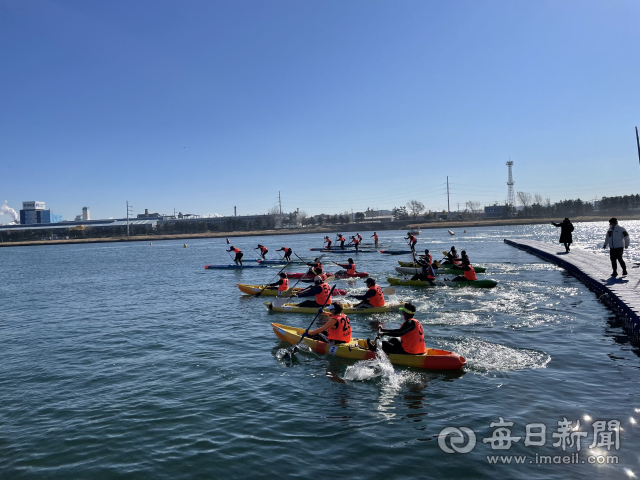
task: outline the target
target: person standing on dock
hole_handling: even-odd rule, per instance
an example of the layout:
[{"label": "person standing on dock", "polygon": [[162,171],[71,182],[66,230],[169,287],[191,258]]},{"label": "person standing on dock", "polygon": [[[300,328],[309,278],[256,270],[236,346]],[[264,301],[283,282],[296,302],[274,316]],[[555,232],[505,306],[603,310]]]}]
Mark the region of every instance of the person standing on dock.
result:
[{"label": "person standing on dock", "polygon": [[235,252],[235,256],[234,260],[234,264],[242,266],[242,262],[243,252],[239,249],[231,245],[229,250],[226,251],[229,252]]},{"label": "person standing on dock", "polygon": [[329,250],[331,249],[332,241],[329,236],[325,236],[324,243],[328,244],[324,247]]},{"label": "person standing on dock", "polygon": [[378,242],[379,236],[378,238],[377,232],[373,232],[375,233],[369,238],[374,238],[375,245],[376,249],[378,246]]},{"label": "person standing on dock", "polygon": [[622,275],[627,275],[626,265],[623,259],[624,250],[630,246],[630,238],[625,228],[619,226],[616,218],[612,218],[608,221],[610,226],[605,238],[605,242],[602,248],[610,247],[610,257],[613,271],[611,275],[613,277],[617,277],[617,262],[619,262],[622,268]]},{"label": "person standing on dock", "polygon": [[341,242],[340,243],[340,248],[343,249],[344,249],[344,242],[346,241],[345,237],[341,234],[338,234],[337,237],[337,241]]},{"label": "person standing on dock", "polygon": [[282,251],[284,252],[284,256],[283,258],[286,262],[290,262],[292,261],[291,258],[290,258],[293,252],[291,248],[287,247],[283,247],[280,249],[276,251]]},{"label": "person standing on dock", "polygon": [[561,233],[559,243],[565,244],[564,245],[567,253],[570,252],[570,246],[573,242],[572,241],[572,233],[574,230],[574,225],[570,222],[569,218],[565,218],[563,222],[559,223],[552,222],[550,223],[556,227],[561,227]]},{"label": "person standing on dock", "polygon": [[257,245],[259,246],[255,249],[259,249],[261,253],[260,254],[263,260],[266,260],[266,254],[268,253],[268,249],[264,246],[260,244]]}]

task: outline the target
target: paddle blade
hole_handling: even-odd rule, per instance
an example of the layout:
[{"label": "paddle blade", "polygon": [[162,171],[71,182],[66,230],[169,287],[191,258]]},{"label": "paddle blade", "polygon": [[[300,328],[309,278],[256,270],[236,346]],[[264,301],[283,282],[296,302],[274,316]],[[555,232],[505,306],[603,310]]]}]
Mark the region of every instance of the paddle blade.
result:
[{"label": "paddle blade", "polygon": [[277,308],[280,308],[286,304],[288,300],[288,298],[284,297],[277,297],[272,303],[273,306]]},{"label": "paddle blade", "polygon": [[446,251],[442,251],[443,255],[448,256],[448,252]]}]

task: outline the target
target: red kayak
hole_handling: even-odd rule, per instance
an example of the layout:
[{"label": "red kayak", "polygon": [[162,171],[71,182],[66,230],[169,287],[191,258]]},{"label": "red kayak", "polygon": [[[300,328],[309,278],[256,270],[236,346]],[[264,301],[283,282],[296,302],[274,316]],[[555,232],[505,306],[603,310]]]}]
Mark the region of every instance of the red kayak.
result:
[{"label": "red kayak", "polygon": [[[309,279],[313,280],[314,279],[316,275],[315,274],[311,274],[307,272],[305,273],[299,272],[301,273],[285,272],[288,278],[291,279]],[[326,274],[326,273],[322,275],[325,275],[324,280],[328,276],[333,274]]]},{"label": "red kayak", "polygon": [[[322,275],[330,276],[334,276],[337,278],[362,278],[370,276],[367,272],[357,272],[354,274],[348,274],[345,272],[339,272],[335,273],[325,273]],[[304,273],[292,273],[286,272],[288,278],[292,279],[313,280],[316,276],[314,274]]]}]

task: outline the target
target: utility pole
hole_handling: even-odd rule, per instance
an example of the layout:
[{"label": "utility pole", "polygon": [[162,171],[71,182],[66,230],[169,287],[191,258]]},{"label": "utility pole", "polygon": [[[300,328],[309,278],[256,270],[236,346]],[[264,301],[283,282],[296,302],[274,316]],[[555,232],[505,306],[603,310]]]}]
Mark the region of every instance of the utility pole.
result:
[{"label": "utility pole", "polygon": [[639,160],[640,162],[640,138],[638,134],[638,128],[636,125],[635,129],[636,133],[637,144]]},{"label": "utility pole", "polygon": [[133,206],[129,206],[128,201],[126,202],[127,208],[127,235],[128,237],[130,233],[129,220],[129,216],[131,209],[132,211]]},{"label": "utility pole", "polygon": [[447,197],[448,207],[447,211],[449,215],[450,212],[450,208],[449,193],[449,188],[448,175],[447,177]]}]

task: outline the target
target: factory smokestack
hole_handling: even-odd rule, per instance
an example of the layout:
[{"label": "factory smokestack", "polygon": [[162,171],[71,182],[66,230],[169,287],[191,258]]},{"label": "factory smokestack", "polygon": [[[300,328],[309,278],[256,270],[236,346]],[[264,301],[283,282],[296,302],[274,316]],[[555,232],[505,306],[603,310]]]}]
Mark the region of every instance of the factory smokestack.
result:
[{"label": "factory smokestack", "polygon": [[12,208],[7,206],[7,201],[5,200],[3,204],[0,207],[0,214],[5,215],[11,215],[14,221],[14,223],[18,224],[19,222],[19,217],[16,211]]}]

